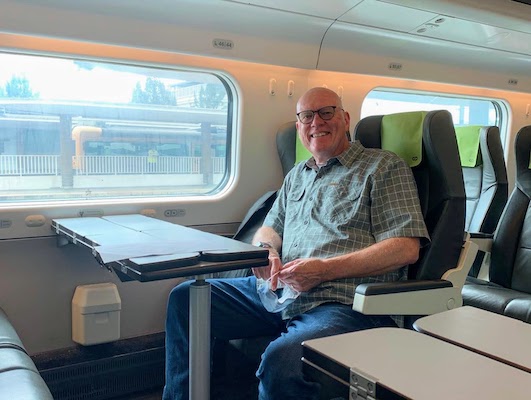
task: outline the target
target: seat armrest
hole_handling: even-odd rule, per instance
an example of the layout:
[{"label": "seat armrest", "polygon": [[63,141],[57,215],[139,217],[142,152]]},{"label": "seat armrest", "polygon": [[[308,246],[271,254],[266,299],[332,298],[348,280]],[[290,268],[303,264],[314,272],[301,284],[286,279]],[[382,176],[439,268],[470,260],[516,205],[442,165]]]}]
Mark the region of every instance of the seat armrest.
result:
[{"label": "seat armrest", "polygon": [[355,293],[368,296],[371,295],[379,295],[384,294],[408,292],[435,289],[445,287],[451,287],[452,283],[445,280],[410,280],[408,281],[400,281],[381,283],[371,283],[359,284],[356,288]]},{"label": "seat armrest", "polygon": [[470,233],[470,238],[469,240],[476,244],[478,247],[478,251],[488,253],[491,251],[493,239],[494,234],[480,233]]},{"label": "seat armrest", "polygon": [[490,233],[474,232],[468,234],[471,239],[492,239],[494,235]]},{"label": "seat armrest", "polygon": [[382,283],[374,283],[360,284],[356,288],[353,304],[354,310],[367,315],[429,315],[459,307],[463,304],[461,293],[465,280],[476,256],[478,247],[467,235],[467,239],[464,244],[456,267],[446,271],[441,279],[435,280],[413,280]]},{"label": "seat armrest", "polygon": [[416,281],[402,281],[386,283],[374,283],[357,285],[353,305],[354,310],[367,315],[429,315],[462,306],[461,288],[455,288],[450,281],[444,280],[420,280]]}]

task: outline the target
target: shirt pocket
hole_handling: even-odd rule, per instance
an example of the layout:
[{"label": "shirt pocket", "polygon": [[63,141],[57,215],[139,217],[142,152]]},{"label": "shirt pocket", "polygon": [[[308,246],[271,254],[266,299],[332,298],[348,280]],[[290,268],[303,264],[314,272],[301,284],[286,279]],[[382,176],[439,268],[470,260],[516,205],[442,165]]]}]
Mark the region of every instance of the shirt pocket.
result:
[{"label": "shirt pocket", "polygon": [[287,196],[286,217],[286,222],[292,223],[293,222],[297,222],[299,218],[303,217],[305,210],[304,204],[303,200],[306,188],[302,187],[298,187],[288,192]]},{"label": "shirt pocket", "polygon": [[287,197],[288,203],[293,202],[299,202],[301,201],[303,197],[305,192],[305,188],[301,186],[302,187],[295,188],[289,191]]},{"label": "shirt pocket", "polygon": [[354,221],[352,220],[359,218],[359,212],[364,209],[361,200],[362,189],[358,187],[351,187],[344,185],[337,186],[331,186],[330,189],[325,197],[323,204],[324,206],[323,211],[326,219],[337,225],[351,225]]}]

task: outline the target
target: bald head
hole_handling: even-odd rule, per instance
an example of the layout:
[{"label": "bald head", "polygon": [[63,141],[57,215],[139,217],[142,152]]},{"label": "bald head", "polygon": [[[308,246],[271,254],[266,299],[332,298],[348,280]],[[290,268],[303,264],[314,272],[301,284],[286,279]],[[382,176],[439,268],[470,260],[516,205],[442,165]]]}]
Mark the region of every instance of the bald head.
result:
[{"label": "bald head", "polygon": [[331,158],[337,156],[346,150],[349,146],[349,141],[346,135],[350,122],[350,117],[348,112],[344,111],[341,100],[335,92],[329,89],[321,87],[316,87],[309,90],[301,96],[297,104],[297,109],[298,119],[296,123],[298,134],[302,143],[312,154],[315,160],[318,165],[323,165]]},{"label": "bald head", "polygon": [[329,100],[329,105],[333,105],[339,108],[343,108],[341,99],[339,97],[335,92],[327,88],[321,87],[314,87],[305,92],[299,99],[297,103],[297,112],[303,111],[305,108],[302,106],[305,104],[311,102],[315,99],[323,98]]}]

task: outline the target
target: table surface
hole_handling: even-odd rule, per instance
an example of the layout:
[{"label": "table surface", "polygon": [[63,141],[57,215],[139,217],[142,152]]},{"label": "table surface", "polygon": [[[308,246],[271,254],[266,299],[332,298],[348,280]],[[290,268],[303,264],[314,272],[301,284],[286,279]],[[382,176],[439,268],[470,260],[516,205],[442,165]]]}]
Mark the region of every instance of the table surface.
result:
[{"label": "table surface", "polygon": [[67,237],[69,241],[89,247],[100,263],[121,272],[133,279],[141,281],[148,281],[220,272],[243,268],[268,265],[268,250],[228,238],[141,215],[136,214],[96,217],[53,219],[52,228],[58,234]]},{"label": "table surface", "polygon": [[531,373],[531,325],[519,320],[469,306],[465,306],[418,319],[414,324],[415,330],[468,349]]},{"label": "table surface", "polygon": [[462,348],[415,331],[397,328],[377,328],[307,341],[303,342],[305,357],[319,361],[319,357],[312,357],[312,352],[324,359],[333,361],[337,367],[349,370],[353,368],[362,374],[370,376],[377,382],[376,387],[380,386],[407,398],[418,400],[477,399],[488,400],[509,399],[514,400],[529,399],[529,388],[531,384],[531,374]]}]

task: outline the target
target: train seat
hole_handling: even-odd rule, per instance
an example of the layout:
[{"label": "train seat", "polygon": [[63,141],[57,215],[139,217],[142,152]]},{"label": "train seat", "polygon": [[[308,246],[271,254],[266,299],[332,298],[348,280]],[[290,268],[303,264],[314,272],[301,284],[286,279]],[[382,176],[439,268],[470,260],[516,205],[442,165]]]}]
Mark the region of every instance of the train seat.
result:
[{"label": "train seat", "polygon": [[521,128],[515,139],[516,175],[516,183],[501,217],[493,238],[487,241],[486,245],[480,245],[491,252],[488,282],[480,279],[469,278],[463,289],[463,298],[465,304],[501,314],[531,323],[531,164],[530,160],[531,146],[531,125]]},{"label": "train seat", "polygon": [[[466,198],[454,127],[450,113],[442,110],[427,112],[413,112],[366,117],[357,124],[353,136],[366,147],[391,150],[404,158],[412,168],[417,185],[422,210],[431,239],[431,243],[421,248],[419,260],[408,268],[408,280],[399,282],[357,285],[353,308],[358,311],[367,314],[390,314],[416,316],[432,314],[462,305],[461,289],[477,252],[477,245],[468,240],[464,241]],[[407,317],[406,326],[410,325],[414,317]]]},{"label": "train seat", "polygon": [[466,196],[466,219],[465,228],[467,232],[492,234],[494,232],[508,197],[508,189],[507,174],[499,130],[498,126],[477,126],[461,126],[455,128],[464,180]]},{"label": "train seat", "polygon": [[34,363],[27,353],[19,337],[2,309],[0,307],[0,399],[48,400],[53,400],[52,396],[45,382],[39,373]]},{"label": "train seat", "polygon": [[[476,238],[486,237],[493,234],[508,198],[508,187],[506,166],[498,126],[483,126],[471,125],[469,126],[459,126],[455,128],[463,174],[466,196],[466,215],[465,230]],[[469,273],[470,276],[477,277],[484,265],[488,265],[490,254],[480,251]]]},{"label": "train seat", "polygon": [[296,121],[289,121],[278,128],[276,136],[276,144],[279,157],[282,167],[284,178],[291,169],[292,169],[294,165],[301,161],[309,159],[312,156],[310,152],[303,146],[298,137],[296,126]]}]

